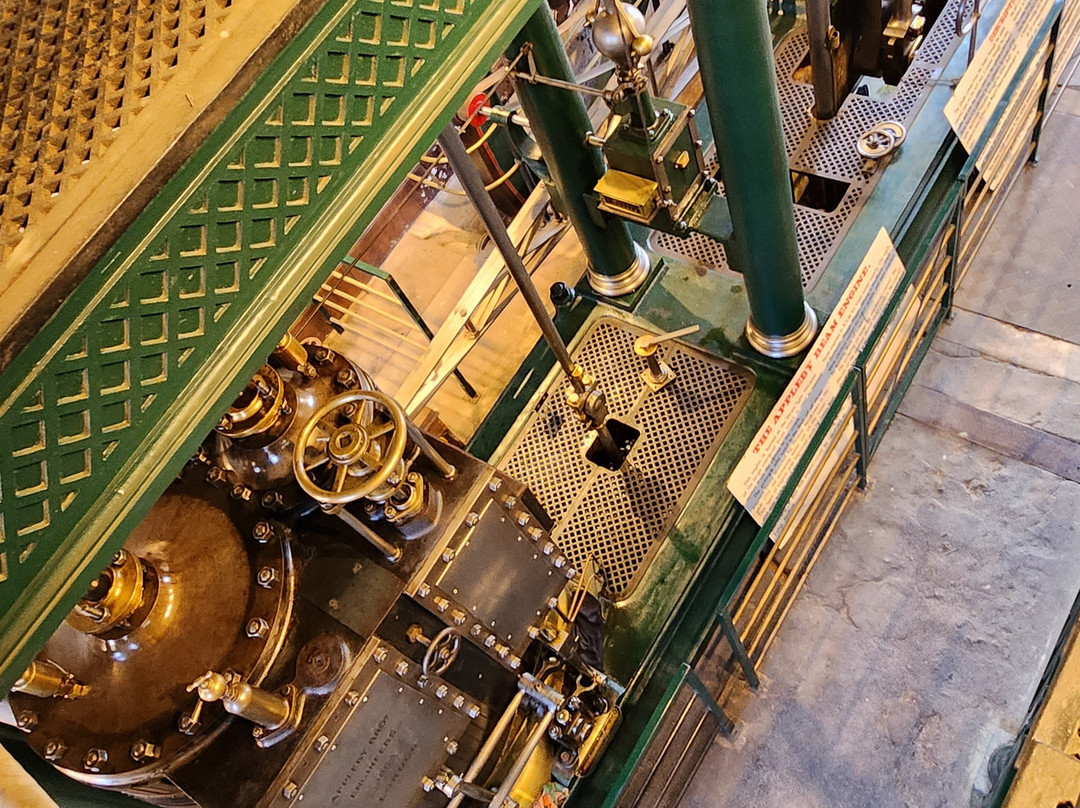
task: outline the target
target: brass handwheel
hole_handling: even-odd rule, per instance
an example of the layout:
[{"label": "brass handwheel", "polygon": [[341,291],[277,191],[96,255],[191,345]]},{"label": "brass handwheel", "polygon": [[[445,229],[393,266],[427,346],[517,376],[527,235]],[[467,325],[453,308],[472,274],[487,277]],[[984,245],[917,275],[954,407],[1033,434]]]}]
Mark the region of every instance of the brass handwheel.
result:
[{"label": "brass handwheel", "polygon": [[406,448],[408,422],[403,409],[394,399],[378,391],[352,390],[332,398],[305,423],[297,440],[297,450],[293,457],[293,470],[300,487],[318,502],[330,505],[341,505],[366,497],[382,486],[400,466]]},{"label": "brass handwheel", "polygon": [[446,671],[456,659],[460,646],[461,635],[454,627],[445,627],[429,643],[422,661],[422,674],[427,675],[440,675]]}]

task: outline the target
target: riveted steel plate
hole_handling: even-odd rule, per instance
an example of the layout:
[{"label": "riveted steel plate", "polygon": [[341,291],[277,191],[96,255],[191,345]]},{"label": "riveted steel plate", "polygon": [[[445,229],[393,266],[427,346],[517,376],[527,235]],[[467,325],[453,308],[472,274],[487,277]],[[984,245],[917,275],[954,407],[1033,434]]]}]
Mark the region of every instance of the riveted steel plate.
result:
[{"label": "riveted steel plate", "polygon": [[[391,647],[377,643],[373,655],[367,657],[351,685],[336,692],[337,704],[318,730],[311,730],[308,735],[320,734],[324,743],[306,743],[285,767],[263,805],[338,806],[361,808],[380,805],[413,808],[426,801],[421,778],[434,778],[451,757],[451,750],[464,738],[473,720],[467,715],[471,708],[479,719],[481,708],[457,689],[435,676],[421,676],[419,667]],[[288,781],[296,785],[292,791],[280,787]]]},{"label": "riveted steel plate", "polygon": [[613,596],[628,596],[645,565],[668,531],[719,447],[754,386],[751,372],[681,343],[665,344],[657,353],[677,374],[673,382],[659,391],[652,392],[640,378],[646,362],[632,352],[634,341],[648,331],[613,318],[602,318],[593,323],[574,353],[575,361],[600,380],[613,417],[639,429],[641,434],[618,473],[603,469],[584,458],[587,430],[571,413],[564,401],[565,382],[558,378],[503,459],[500,468],[528,485],[556,523],[551,536],[579,570],[591,555],[607,575],[608,589]]},{"label": "riveted steel plate", "polygon": [[[814,100],[812,85],[795,80],[795,71],[807,57],[809,46],[806,30],[795,30],[781,41],[775,55],[782,121],[790,168],[804,173],[849,184],[847,190],[834,210],[827,211],[796,204],[794,208],[803,289],[811,291],[881,174],[865,172],[855,146],[859,136],[878,123],[889,120],[909,124],[919,110],[929,90],[934,73],[945,62],[957,40],[953,23],[959,5],[972,0],[950,0],[919,50],[900,84],[886,98],[849,94],[834,119],[818,122],[810,113]],[[655,231],[650,238],[650,246],[656,251],[711,269],[731,272],[722,244],[698,232],[685,239]],[[709,171],[717,170],[716,160],[710,160]]]}]

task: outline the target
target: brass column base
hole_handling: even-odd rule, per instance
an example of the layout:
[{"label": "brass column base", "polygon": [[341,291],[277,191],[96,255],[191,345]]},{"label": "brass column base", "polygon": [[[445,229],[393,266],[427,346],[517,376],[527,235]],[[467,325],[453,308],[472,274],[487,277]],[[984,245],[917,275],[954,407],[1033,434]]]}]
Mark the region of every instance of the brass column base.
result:
[{"label": "brass column base", "polygon": [[611,276],[596,273],[590,264],[587,273],[587,277],[590,284],[597,293],[607,297],[618,297],[631,293],[640,287],[648,277],[651,267],[651,260],[645,250],[639,245],[635,243],[635,259],[627,269],[617,275]]},{"label": "brass column base", "polygon": [[757,329],[750,317],[746,323],[745,334],[751,346],[760,353],[771,358],[785,358],[798,354],[811,344],[817,332],[817,316],[809,304],[804,302],[804,320],[797,330],[787,335],[779,336],[767,335]]}]

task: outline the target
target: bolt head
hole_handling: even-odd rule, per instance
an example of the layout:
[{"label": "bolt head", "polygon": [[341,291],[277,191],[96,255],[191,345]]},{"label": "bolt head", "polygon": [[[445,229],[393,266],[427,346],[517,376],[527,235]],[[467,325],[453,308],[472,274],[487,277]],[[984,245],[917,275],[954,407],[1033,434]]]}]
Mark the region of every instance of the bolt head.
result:
[{"label": "bolt head", "polygon": [[557,569],[562,568],[566,563],[566,559],[563,555],[559,555],[554,559],[553,564]]},{"label": "bolt head", "polygon": [[446,745],[446,750],[449,755],[454,755],[458,750],[459,746],[456,741],[451,741]]},{"label": "bolt head", "polygon": [[260,543],[268,543],[273,537],[275,532],[274,527],[270,522],[264,521],[259,521],[254,527],[252,531],[252,535],[255,540]]},{"label": "bolt head", "polygon": [[149,741],[145,740],[138,740],[132,746],[130,752],[131,758],[137,762],[149,760],[155,760],[159,758],[161,754],[161,750],[160,746]]},{"label": "bolt head", "polygon": [[504,505],[508,510],[512,510],[517,505],[517,501],[516,497],[512,496],[508,496],[504,501]]},{"label": "bolt head", "polygon": [[386,658],[388,653],[386,648],[380,645],[375,651],[373,655],[374,660],[378,663],[382,663]]},{"label": "bolt head", "polygon": [[38,726],[38,716],[33,710],[21,710],[16,716],[17,727],[25,732],[30,732]]},{"label": "bolt head", "polygon": [[269,589],[271,587],[278,577],[276,568],[267,566],[262,568],[261,568],[257,574],[257,582],[260,587]]},{"label": "bolt head", "polygon": [[344,700],[347,706],[352,707],[356,706],[360,700],[360,694],[356,691],[349,691],[346,696]]},{"label": "bolt head", "polygon": [[469,717],[474,719],[479,716],[481,711],[479,706],[475,704],[470,704],[466,712]]},{"label": "bolt head", "polygon": [[490,648],[494,647],[496,643],[496,639],[494,635],[488,635],[485,639],[483,643],[485,647]]},{"label": "bolt head", "polygon": [[98,748],[91,748],[85,755],[83,761],[83,768],[88,771],[96,773],[100,771],[103,765],[108,762],[108,751]]},{"label": "bolt head", "polygon": [[264,638],[269,631],[269,624],[264,618],[254,618],[248,621],[245,629],[246,635],[250,638]]},{"label": "bolt head", "polygon": [[448,693],[448,689],[446,685],[440,685],[435,689],[435,694],[438,699],[444,699]]},{"label": "bolt head", "polygon": [[422,598],[426,598],[430,594],[431,590],[430,586],[426,582],[420,585],[417,591],[418,597]]},{"label": "bolt head", "polygon": [[452,705],[457,709],[461,709],[464,705],[465,701],[463,696],[457,695],[452,701]]},{"label": "bolt head", "polygon": [[282,796],[287,799],[294,799],[299,793],[299,785],[293,781],[288,781],[282,790]]},{"label": "bolt head", "polygon": [[399,661],[395,667],[396,674],[403,677],[407,674],[409,669],[409,664],[403,660]]},{"label": "bolt head", "polygon": [[470,512],[464,520],[466,525],[470,527],[474,526],[478,523],[479,519],[479,515],[475,512]]},{"label": "bolt head", "polygon": [[63,756],[67,749],[66,745],[62,740],[55,739],[50,741],[44,746],[43,754],[46,760],[53,762],[60,760]]},{"label": "bolt head", "polygon": [[549,542],[543,545],[542,549],[543,555],[551,555],[555,549],[555,545]]},{"label": "bolt head", "polygon": [[426,776],[422,778],[421,783],[423,791],[429,793],[433,791],[435,787],[434,781],[430,778]]},{"label": "bolt head", "polygon": [[325,735],[320,735],[314,743],[314,748],[316,752],[321,753],[327,750],[330,744],[329,738]]},{"label": "bolt head", "polygon": [[455,558],[456,554],[454,550],[447,548],[442,554],[442,560],[447,563],[451,562]]}]

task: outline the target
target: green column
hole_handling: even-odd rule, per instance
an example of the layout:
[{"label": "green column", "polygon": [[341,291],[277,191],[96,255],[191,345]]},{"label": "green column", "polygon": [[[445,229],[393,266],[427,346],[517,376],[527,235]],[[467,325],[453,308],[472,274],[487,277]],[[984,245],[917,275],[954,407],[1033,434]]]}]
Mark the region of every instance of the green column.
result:
[{"label": "green column", "polygon": [[789,172],[782,128],[771,35],[764,0],[689,0],[688,5],[706,102],[717,145],[717,151],[734,233],[725,246],[732,268],[743,274],[751,313],[745,333],[754,349],[774,358],[797,354],[813,340],[817,319],[803,297]]},{"label": "green column", "polygon": [[[590,285],[606,297],[624,295],[638,288],[648,276],[651,262],[644,250],[632,240],[626,222],[595,209],[585,197],[592,194],[595,184],[605,171],[600,149],[587,144],[585,137],[592,129],[583,100],[578,92],[519,79],[515,83],[518,96],[545,161],[551,180],[586,253]],[[510,47],[509,58],[516,58],[525,44],[529,43],[537,73],[546,77],[568,82],[574,81],[574,75],[549,8],[546,4],[532,15]],[[528,71],[527,60],[523,57],[518,63],[518,70]]]}]

